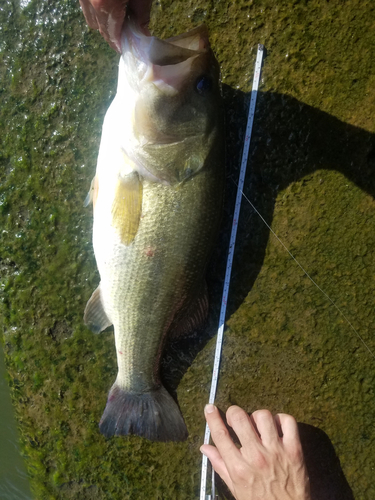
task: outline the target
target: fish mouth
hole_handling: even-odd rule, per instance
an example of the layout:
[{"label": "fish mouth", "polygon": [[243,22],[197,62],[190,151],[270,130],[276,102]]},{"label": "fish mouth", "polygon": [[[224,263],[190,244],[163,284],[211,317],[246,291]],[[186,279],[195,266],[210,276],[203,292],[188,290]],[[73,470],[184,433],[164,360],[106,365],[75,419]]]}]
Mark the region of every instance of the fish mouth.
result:
[{"label": "fish mouth", "polygon": [[163,40],[153,36],[147,36],[140,32],[131,17],[128,17],[122,36],[122,56],[126,64],[132,66],[138,81],[133,80],[129,83],[133,86],[139,87],[149,82],[153,84],[166,95],[176,95],[191,71],[192,64],[197,57],[208,52],[210,48],[207,27],[203,25],[183,34]]},{"label": "fish mouth", "polygon": [[162,66],[178,64],[206,52],[209,47],[208,32],[205,25],[202,25],[186,33],[165,40],[161,40],[154,37],[150,44],[149,61],[153,64]]}]

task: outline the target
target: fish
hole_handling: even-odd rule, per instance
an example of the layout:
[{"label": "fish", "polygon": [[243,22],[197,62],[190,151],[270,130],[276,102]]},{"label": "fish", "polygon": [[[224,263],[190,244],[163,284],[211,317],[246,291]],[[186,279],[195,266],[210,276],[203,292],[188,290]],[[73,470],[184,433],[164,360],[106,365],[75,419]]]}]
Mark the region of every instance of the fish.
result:
[{"label": "fish", "polygon": [[159,371],[163,347],[168,336],[191,331],[201,325],[207,315],[208,301],[205,274],[220,228],[225,177],[224,125],[219,66],[210,46],[207,27],[200,26],[184,34],[164,40],[142,34],[129,17],[122,32],[122,51],[119,63],[117,92],[104,118],[96,172],[86,202],[93,202],[93,247],[101,282],[87,303],[83,322],[97,334],[113,324],[118,370],[117,378],[109,392],[106,406],[99,425],[100,432],[107,437],[135,434],[152,441],[184,441],[188,435],[186,424],[177,403],[162,384]]}]

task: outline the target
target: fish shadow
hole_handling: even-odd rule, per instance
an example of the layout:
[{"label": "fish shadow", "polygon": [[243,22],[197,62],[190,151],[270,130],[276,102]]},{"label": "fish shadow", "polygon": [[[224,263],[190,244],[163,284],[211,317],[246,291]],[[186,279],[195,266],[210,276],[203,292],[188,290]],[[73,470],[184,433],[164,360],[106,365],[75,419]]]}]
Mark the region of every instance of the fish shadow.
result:
[{"label": "fish shadow", "polygon": [[[353,493],[343,473],[339,459],[329,438],[320,428],[303,423],[298,423],[298,427],[307,470],[310,482],[311,496],[311,500],[354,500]],[[221,499],[230,500],[234,500],[234,497],[226,485],[216,473],[215,485]]]},{"label": "fish shadow", "polygon": [[[271,226],[277,195],[291,184],[320,169],[336,170],[371,196],[375,198],[375,134],[343,122],[335,117],[303,103],[292,97],[272,92],[258,92],[257,104],[243,192],[267,222]],[[171,393],[175,395],[178,384],[196,356],[217,332],[221,300],[240,166],[250,95],[223,84],[223,92],[226,120],[226,161],[227,175],[225,201],[220,235],[207,271],[207,280],[210,299],[209,317],[206,327],[187,338],[167,340],[161,364],[161,378]],[[235,312],[249,293],[262,267],[270,231],[249,203],[242,199],[227,309],[227,318]]]}]

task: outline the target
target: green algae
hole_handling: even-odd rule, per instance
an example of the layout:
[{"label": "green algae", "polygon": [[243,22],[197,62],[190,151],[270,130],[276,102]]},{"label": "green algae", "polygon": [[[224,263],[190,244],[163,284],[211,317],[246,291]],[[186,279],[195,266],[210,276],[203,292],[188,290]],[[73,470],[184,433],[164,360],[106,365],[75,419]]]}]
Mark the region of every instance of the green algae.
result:
[{"label": "green algae", "polygon": [[[106,441],[98,432],[98,424],[116,369],[112,333],[95,336],[83,326],[82,311],[98,280],[91,244],[91,212],[82,206],[94,172],[104,112],[115,92],[117,55],[86,25],[76,3],[67,0],[56,3],[34,0],[22,9],[16,1],[6,0],[0,10],[0,121],[3,133],[0,138],[0,215],[1,321],[13,399],[22,436],[22,445],[36,498],[128,499],[189,499],[197,497],[200,471],[200,446],[204,430],[202,409],[208,397],[214,346],[211,340],[191,364],[178,387],[177,396],[190,433],[187,443],[156,444],[134,437]],[[244,126],[245,94],[250,90],[257,43],[264,43],[267,49],[245,193],[288,248],[345,315],[373,353],[374,310],[375,176],[374,7],[371,1],[208,1],[156,1],[151,22],[157,35],[173,36],[204,22],[209,26],[212,44],[221,65],[228,124],[228,190],[223,232],[208,275],[213,304],[211,325],[216,321],[227,241]],[[345,319],[307,277],[244,200],[239,229],[218,398],[221,409],[237,403],[249,411],[262,407],[294,414],[298,421],[323,430],[333,445],[350,489],[338,485],[338,498],[364,499],[374,498],[374,359]],[[321,475],[327,478],[316,497],[324,500],[325,486],[336,481],[331,461]],[[313,478],[316,465],[310,463]]]}]

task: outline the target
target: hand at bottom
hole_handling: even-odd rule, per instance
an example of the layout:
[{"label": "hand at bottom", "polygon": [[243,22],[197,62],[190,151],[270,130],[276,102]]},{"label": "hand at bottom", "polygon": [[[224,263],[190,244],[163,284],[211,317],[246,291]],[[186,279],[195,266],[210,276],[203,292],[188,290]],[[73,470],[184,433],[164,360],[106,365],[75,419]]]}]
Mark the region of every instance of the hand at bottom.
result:
[{"label": "hand at bottom", "polygon": [[250,416],[238,406],[231,406],[227,411],[226,416],[228,424],[233,428],[238,437],[242,447],[237,448],[230,436],[217,408],[213,405],[206,405],[205,410],[205,416],[210,429],[212,438],[216,446],[206,445],[201,445],[201,452],[209,458],[213,467],[227,485],[237,500],[310,500],[310,488],[296,421],[292,416],[285,414],[277,414],[274,418],[268,410],[257,410]]}]

